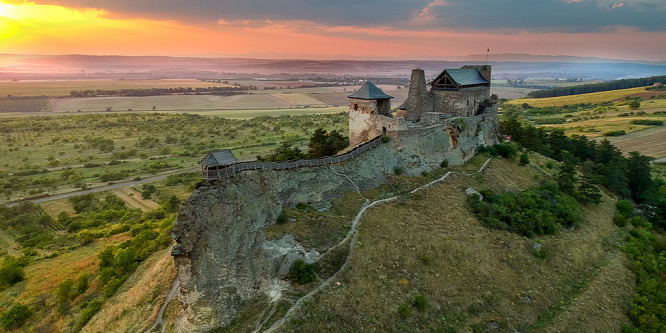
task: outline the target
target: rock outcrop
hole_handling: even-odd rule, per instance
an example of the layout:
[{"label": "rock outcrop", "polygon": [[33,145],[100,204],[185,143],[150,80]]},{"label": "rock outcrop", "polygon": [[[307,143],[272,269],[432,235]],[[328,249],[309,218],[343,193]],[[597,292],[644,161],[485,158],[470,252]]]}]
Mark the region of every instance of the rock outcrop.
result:
[{"label": "rock outcrop", "polygon": [[271,295],[288,285],[278,277],[280,269],[284,270],[287,261],[302,257],[309,261],[315,260],[318,253],[305,249],[289,234],[278,240],[266,241],[264,229],[274,224],[283,207],[305,202],[320,209],[328,206],[331,199],[341,197],[348,191],[361,191],[379,186],[386,182],[386,176],[399,167],[408,175],[417,175],[424,171],[435,170],[445,158],[452,165],[460,165],[473,156],[478,145],[491,145],[497,143],[498,122],[496,113],[471,117],[457,118],[381,145],[343,164],[282,171],[262,170],[244,172],[231,179],[207,182],[188,198],[182,207],[173,230],[177,244],[173,250],[181,286],[179,315],[176,324],[177,332],[204,332],[213,328],[227,325],[238,313],[243,303],[264,294]]}]

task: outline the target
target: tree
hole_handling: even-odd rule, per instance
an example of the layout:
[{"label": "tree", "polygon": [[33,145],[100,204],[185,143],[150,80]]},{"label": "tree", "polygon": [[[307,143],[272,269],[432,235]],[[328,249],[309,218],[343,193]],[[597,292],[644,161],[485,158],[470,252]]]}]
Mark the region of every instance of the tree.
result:
[{"label": "tree", "polygon": [[650,164],[649,165],[650,159],[646,156],[642,155],[635,151],[629,153],[628,163],[627,168],[628,172],[627,176],[629,189],[633,198],[640,203],[642,200],[642,193],[651,188],[652,184]]},{"label": "tree", "polygon": [[577,178],[573,160],[573,156],[567,151],[562,151],[561,155],[563,159],[563,162],[556,177],[557,181],[562,192],[570,195],[575,195],[575,185],[577,181]]},{"label": "tree", "polygon": [[579,196],[579,202],[586,205],[589,204],[599,204],[601,201],[602,195],[599,189],[595,184],[592,178],[589,176],[583,175],[581,179],[578,190]]},{"label": "tree", "polygon": [[29,307],[20,303],[16,303],[6,312],[2,316],[0,319],[0,323],[3,328],[7,330],[19,327],[24,324],[27,319],[33,314]]}]

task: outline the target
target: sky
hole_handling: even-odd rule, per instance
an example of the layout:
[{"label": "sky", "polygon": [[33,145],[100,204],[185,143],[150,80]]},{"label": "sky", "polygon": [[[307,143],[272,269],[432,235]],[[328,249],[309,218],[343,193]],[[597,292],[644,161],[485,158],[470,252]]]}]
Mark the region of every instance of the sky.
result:
[{"label": "sky", "polygon": [[443,59],[474,54],[524,53],[538,55],[566,55],[633,60],[666,61],[666,0],[329,0],[40,0],[32,1],[0,0],[0,53],[25,54],[159,55],[176,56],[229,56],[271,58],[358,59]]}]

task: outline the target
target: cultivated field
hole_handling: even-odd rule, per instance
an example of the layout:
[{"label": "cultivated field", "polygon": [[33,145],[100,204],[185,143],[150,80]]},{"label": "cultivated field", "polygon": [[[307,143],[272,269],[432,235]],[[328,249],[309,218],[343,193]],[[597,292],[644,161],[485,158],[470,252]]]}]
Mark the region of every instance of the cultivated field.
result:
[{"label": "cultivated field", "polygon": [[55,81],[29,81],[7,82],[0,82],[0,89],[3,97],[7,95],[18,96],[49,96],[53,97],[60,96],[70,96],[71,90],[95,90],[99,89],[106,90],[133,89],[167,88],[190,87],[195,88],[199,87],[226,86],[224,84],[204,82],[199,80],[189,79],[180,79],[176,80],[77,80]]},{"label": "cultivated field", "polygon": [[648,93],[655,95],[659,95],[664,93],[658,91],[652,92],[648,92],[645,87],[637,87],[639,88],[634,88],[584,94],[544,98],[524,98],[512,100],[506,103],[511,104],[519,105],[526,103],[534,107],[564,106],[585,103],[590,103],[595,104],[623,100],[626,96],[639,95],[644,98],[650,96],[642,96]]},{"label": "cultivated field", "polygon": [[653,127],[641,131],[630,133],[626,135],[617,137],[604,137],[607,139],[614,145],[624,152],[638,151],[642,154],[659,159],[666,158],[666,130],[661,126],[659,127]]},{"label": "cultivated field", "polygon": [[51,105],[54,112],[100,111],[104,111],[109,107],[116,111],[152,111],[154,106],[156,110],[168,110],[191,111],[211,109],[242,109],[246,110],[259,109],[270,109],[289,108],[295,106],[285,101],[266,95],[249,95],[222,96],[202,95],[179,95],[134,97],[99,97],[83,98],[51,99]]}]

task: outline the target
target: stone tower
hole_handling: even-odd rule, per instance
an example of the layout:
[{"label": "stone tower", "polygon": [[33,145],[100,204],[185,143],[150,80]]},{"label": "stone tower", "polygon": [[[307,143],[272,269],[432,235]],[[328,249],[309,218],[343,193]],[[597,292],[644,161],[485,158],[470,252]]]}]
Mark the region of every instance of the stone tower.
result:
[{"label": "stone tower", "polygon": [[425,77],[424,70],[417,68],[412,71],[409,88],[409,94],[404,105],[405,111],[405,120],[412,121],[419,121],[422,114],[429,111],[428,107],[430,103],[429,102],[428,94]]},{"label": "stone tower", "polygon": [[370,81],[366,81],[363,86],[351,95],[348,96],[350,105],[349,112],[349,124],[350,146],[353,147],[370,140],[382,134],[381,129],[377,129],[375,125],[377,116],[389,117],[390,113],[392,96],[386,94],[372,83]]}]

